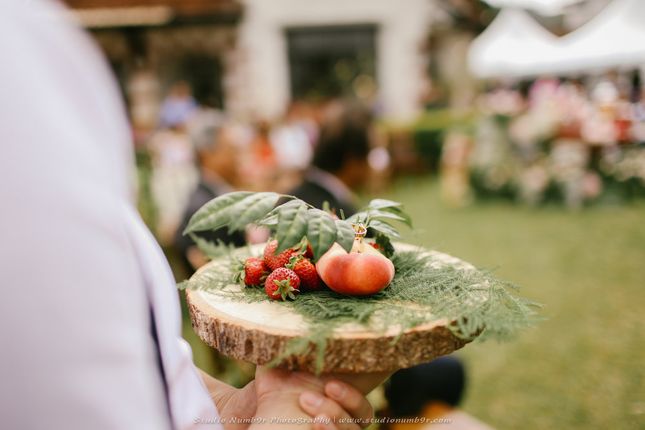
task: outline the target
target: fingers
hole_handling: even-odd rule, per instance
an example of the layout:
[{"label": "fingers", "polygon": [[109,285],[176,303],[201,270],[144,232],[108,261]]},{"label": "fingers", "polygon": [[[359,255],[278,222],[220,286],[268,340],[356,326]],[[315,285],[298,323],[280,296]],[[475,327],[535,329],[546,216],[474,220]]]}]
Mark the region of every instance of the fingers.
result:
[{"label": "fingers", "polygon": [[313,428],[317,430],[358,430],[361,428],[358,424],[354,422],[354,418],[335,401],[315,392],[307,391],[300,395],[299,400],[300,405],[304,412],[315,418]]},{"label": "fingers", "polygon": [[324,415],[318,415],[320,416],[316,416],[315,421],[313,426],[313,430],[341,430],[334,423],[330,418]]},{"label": "fingers", "polygon": [[367,427],[373,417],[373,409],[371,405],[363,394],[355,388],[348,384],[335,380],[327,383],[324,388],[324,393],[330,398],[335,401],[360,424],[362,428]]}]

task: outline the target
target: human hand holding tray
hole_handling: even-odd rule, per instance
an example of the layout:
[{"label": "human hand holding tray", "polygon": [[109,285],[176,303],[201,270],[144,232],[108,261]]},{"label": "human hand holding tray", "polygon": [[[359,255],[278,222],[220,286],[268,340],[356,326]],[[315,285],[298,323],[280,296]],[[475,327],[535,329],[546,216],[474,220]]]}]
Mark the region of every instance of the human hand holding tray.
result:
[{"label": "human hand holding tray", "polygon": [[252,255],[261,258],[266,245],[257,245],[225,252],[197,238],[197,243],[209,254],[218,256],[179,286],[187,289],[187,299],[194,329],[204,341],[225,355],[260,365],[265,364],[318,373],[351,374],[387,373],[434,359],[460,348],[478,336],[505,337],[530,324],[535,312],[535,304],[510,293],[510,285],[452,256],[401,243],[391,244],[399,236],[391,221],[411,224],[399,203],[379,199],[371,201],[366,209],[343,221],[293,198],[276,207],[281,194],[238,192],[224,195],[210,202],[197,212],[186,229],[186,233],[217,228],[242,229],[249,223],[265,225],[273,231],[278,244],[276,254],[292,253],[291,262],[307,252],[323,271],[346,270],[346,265],[332,261],[323,268],[322,263],[336,242],[353,255],[361,235],[357,235],[356,225],[367,227],[374,239],[364,239],[381,253],[392,262],[395,272],[391,281],[380,290],[368,295],[351,295],[327,273],[320,273],[334,290],[324,286],[311,292],[301,288],[285,300],[271,300],[262,286],[247,286],[235,279],[242,261]]}]

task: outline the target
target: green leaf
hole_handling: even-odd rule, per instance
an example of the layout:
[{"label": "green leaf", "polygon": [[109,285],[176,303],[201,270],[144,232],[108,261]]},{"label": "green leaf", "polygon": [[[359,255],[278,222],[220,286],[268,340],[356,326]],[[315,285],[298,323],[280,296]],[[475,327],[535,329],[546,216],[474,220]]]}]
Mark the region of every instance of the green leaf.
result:
[{"label": "green leaf", "polygon": [[241,191],[229,193],[217,197],[206,204],[195,213],[189,222],[183,234],[191,232],[209,230],[216,230],[228,225],[229,232],[243,229],[250,223],[258,221],[266,215],[276,204],[280,196],[279,194],[271,192],[254,193],[254,192]]},{"label": "green leaf", "polygon": [[279,194],[272,192],[259,192],[245,198],[232,206],[229,210],[231,214],[231,221],[229,225],[229,232],[243,229],[249,224],[260,220],[272,210],[280,198]]},{"label": "green leaf", "polygon": [[374,199],[369,202],[368,207],[368,208],[373,209],[380,209],[397,207],[401,207],[402,205],[401,203],[394,201],[383,199]]},{"label": "green leaf", "polygon": [[401,222],[405,223],[408,227],[412,228],[412,221],[411,216],[402,210],[402,208],[394,207],[390,207],[392,208],[385,208],[381,210],[393,213],[403,218]]},{"label": "green leaf", "polygon": [[371,210],[368,212],[370,219],[389,219],[398,221],[406,223],[406,218],[391,212],[382,210]]},{"label": "green leaf", "polygon": [[203,206],[193,215],[184,231],[184,234],[195,231],[212,230],[216,230],[228,224],[231,220],[231,213],[230,208],[239,202],[254,194],[255,193],[244,191],[224,194],[215,198]]},{"label": "green leaf", "polygon": [[335,220],[337,232],[336,242],[340,244],[348,253],[351,249],[354,241],[355,236],[355,232],[350,222],[345,221],[341,220]]},{"label": "green leaf", "polygon": [[381,233],[377,233],[375,236],[375,242],[381,249],[383,253],[386,257],[390,258],[394,255],[395,250],[391,242],[389,237]]},{"label": "green leaf", "polygon": [[277,226],[278,222],[278,218],[277,214],[275,214],[269,213],[259,221],[256,224],[265,226],[270,228],[273,227]]},{"label": "green leaf", "polygon": [[307,211],[307,207],[305,203],[299,200],[293,200],[279,206],[276,236],[278,243],[277,253],[281,252],[296,245],[301,241],[302,237],[306,235],[308,223]]},{"label": "green leaf", "polygon": [[381,233],[389,237],[399,238],[401,236],[396,229],[390,225],[382,221],[374,219],[369,222],[368,227],[379,233]]},{"label": "green leaf", "polygon": [[365,223],[368,217],[368,213],[364,211],[361,211],[354,214],[345,220],[351,224]]},{"label": "green leaf", "polygon": [[[394,201],[383,199],[372,199],[369,203],[365,211],[371,217],[395,219],[404,223],[410,227],[412,227],[411,217],[403,211],[403,207],[401,203]],[[384,212],[393,214],[397,217],[388,217],[387,215],[383,215]],[[379,214],[379,216],[375,216],[375,214]]]},{"label": "green leaf", "polygon": [[336,224],[331,216],[322,210],[316,209],[310,209],[307,211],[308,221],[308,227],[306,235],[312,248],[314,255],[314,260],[316,260],[330,248],[336,240],[337,234]]}]

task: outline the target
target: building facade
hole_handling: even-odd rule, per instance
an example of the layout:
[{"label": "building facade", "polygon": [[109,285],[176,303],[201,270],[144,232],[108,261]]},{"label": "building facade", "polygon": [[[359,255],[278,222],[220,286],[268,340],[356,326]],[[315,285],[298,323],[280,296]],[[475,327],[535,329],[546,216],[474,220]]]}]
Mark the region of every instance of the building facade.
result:
[{"label": "building facade", "polygon": [[292,100],[350,95],[368,101],[382,116],[396,120],[411,120],[421,111],[421,95],[426,85],[427,59],[426,45],[432,19],[432,2],[425,0],[408,0],[397,2],[389,0],[270,0],[186,0],[67,0],[81,21],[91,31],[108,58],[121,83],[136,128],[150,128],[164,92],[177,80],[188,81],[200,102],[220,107],[237,118],[274,120],[284,114]]}]

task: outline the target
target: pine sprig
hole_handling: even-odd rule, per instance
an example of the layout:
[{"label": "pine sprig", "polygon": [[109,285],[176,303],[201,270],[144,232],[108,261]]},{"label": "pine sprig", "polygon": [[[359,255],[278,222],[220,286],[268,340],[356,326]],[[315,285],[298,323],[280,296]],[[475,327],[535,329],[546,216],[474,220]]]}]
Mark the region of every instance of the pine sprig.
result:
[{"label": "pine sprig", "polygon": [[203,252],[205,256],[212,260],[218,258],[230,255],[235,250],[235,246],[232,244],[226,244],[219,239],[215,242],[210,241],[199,236],[193,233],[188,234],[195,243],[199,249]]}]

